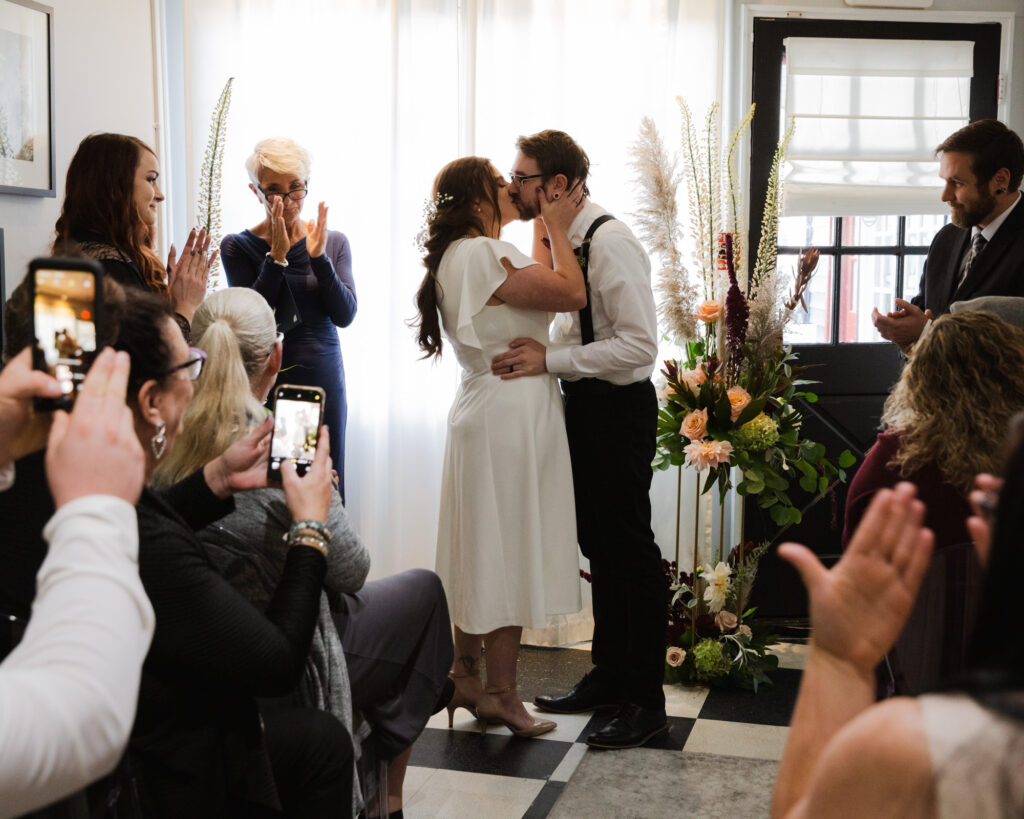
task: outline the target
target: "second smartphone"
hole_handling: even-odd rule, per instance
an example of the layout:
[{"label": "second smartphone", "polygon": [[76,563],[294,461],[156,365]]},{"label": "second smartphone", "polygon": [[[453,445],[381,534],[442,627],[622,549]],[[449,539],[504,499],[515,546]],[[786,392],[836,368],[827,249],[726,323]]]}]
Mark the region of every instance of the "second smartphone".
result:
[{"label": "second smartphone", "polygon": [[268,469],[268,478],[274,481],[281,481],[281,463],[287,459],[295,463],[298,474],[304,475],[315,456],[320,427],[322,423],[325,392],[319,387],[280,385],[274,389],[274,427]]}]

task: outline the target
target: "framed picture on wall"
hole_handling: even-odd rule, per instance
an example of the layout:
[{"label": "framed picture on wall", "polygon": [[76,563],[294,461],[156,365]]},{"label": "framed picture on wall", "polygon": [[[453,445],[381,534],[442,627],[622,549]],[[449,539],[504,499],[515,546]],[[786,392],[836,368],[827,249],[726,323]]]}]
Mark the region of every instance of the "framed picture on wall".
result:
[{"label": "framed picture on wall", "polygon": [[0,350],[6,342],[4,332],[3,315],[5,310],[6,300],[5,265],[4,238],[4,233],[2,228],[0,228]]},{"label": "framed picture on wall", "polygon": [[55,158],[53,132],[54,108],[52,33],[52,8],[28,0],[0,0],[0,194],[55,197]]}]

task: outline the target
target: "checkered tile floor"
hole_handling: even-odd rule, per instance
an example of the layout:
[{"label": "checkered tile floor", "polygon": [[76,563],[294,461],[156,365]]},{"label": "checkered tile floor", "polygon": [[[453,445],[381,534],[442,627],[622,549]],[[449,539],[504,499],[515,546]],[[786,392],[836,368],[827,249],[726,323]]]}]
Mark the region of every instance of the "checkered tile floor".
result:
[{"label": "checkered tile floor", "polygon": [[[559,728],[541,737],[525,740],[516,738],[503,726],[490,726],[485,737],[467,711],[456,710],[453,730],[448,729],[446,711],[435,716],[415,745],[405,785],[405,815],[409,817],[547,817],[586,754],[613,755],[624,767],[641,760],[633,751],[598,752],[584,745],[585,737],[608,718],[609,714],[543,715],[556,721]],[[711,690],[704,687],[667,686],[665,690],[670,729],[646,747],[661,752],[667,762],[679,755],[718,755],[776,762],[781,755],[796,694],[805,646],[782,643],[778,648],[781,667],[773,676],[775,685],[761,689],[760,693]],[[525,701],[536,693],[566,690],[589,665],[589,653],[570,649],[524,649],[521,661],[520,690]],[[641,815],[659,815],[654,805],[647,805]],[[568,684],[551,686],[559,675],[568,679]],[[606,786],[615,789],[614,780]]]}]

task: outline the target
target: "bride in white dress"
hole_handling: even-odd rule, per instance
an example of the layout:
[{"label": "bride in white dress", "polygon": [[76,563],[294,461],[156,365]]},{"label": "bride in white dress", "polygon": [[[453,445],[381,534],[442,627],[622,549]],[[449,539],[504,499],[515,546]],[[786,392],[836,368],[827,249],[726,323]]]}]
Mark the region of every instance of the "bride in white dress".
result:
[{"label": "bride in white dress", "polygon": [[[522,628],[544,628],[548,615],[576,612],[581,607],[572,478],[560,391],[554,374],[503,381],[491,373],[490,360],[516,337],[531,337],[546,345],[551,312],[578,310],[586,305],[585,285],[566,232],[579,210],[572,195],[548,201],[541,186],[538,203],[551,241],[554,270],[537,263],[498,237],[503,226],[520,217],[503,177],[486,158],[466,157],[446,165],[435,181],[436,214],[429,219],[424,263],[428,271],[416,299],[420,311],[419,344],[429,357],[442,353],[441,325],[462,369],[462,379],[450,413],[442,486],[436,569],[444,583],[455,628],[456,659],[451,675],[457,687],[448,718],[459,705],[474,711],[484,731],[488,722],[503,723],[518,736],[535,736],[556,727],[550,720],[532,720],[516,693],[516,669]],[[481,646],[486,650],[487,688],[479,682]]]}]

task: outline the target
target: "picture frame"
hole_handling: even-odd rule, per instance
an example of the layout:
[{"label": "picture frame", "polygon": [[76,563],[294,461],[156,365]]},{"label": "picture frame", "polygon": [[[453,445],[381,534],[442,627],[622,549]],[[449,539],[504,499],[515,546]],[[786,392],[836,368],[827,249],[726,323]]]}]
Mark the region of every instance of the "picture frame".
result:
[{"label": "picture frame", "polygon": [[53,9],[30,0],[0,0],[0,194],[52,197],[56,195],[56,175],[54,129]]},{"label": "picture frame", "polygon": [[4,316],[6,304],[5,258],[4,237],[4,230],[0,227],[0,349],[6,345],[6,341],[4,325]]}]

